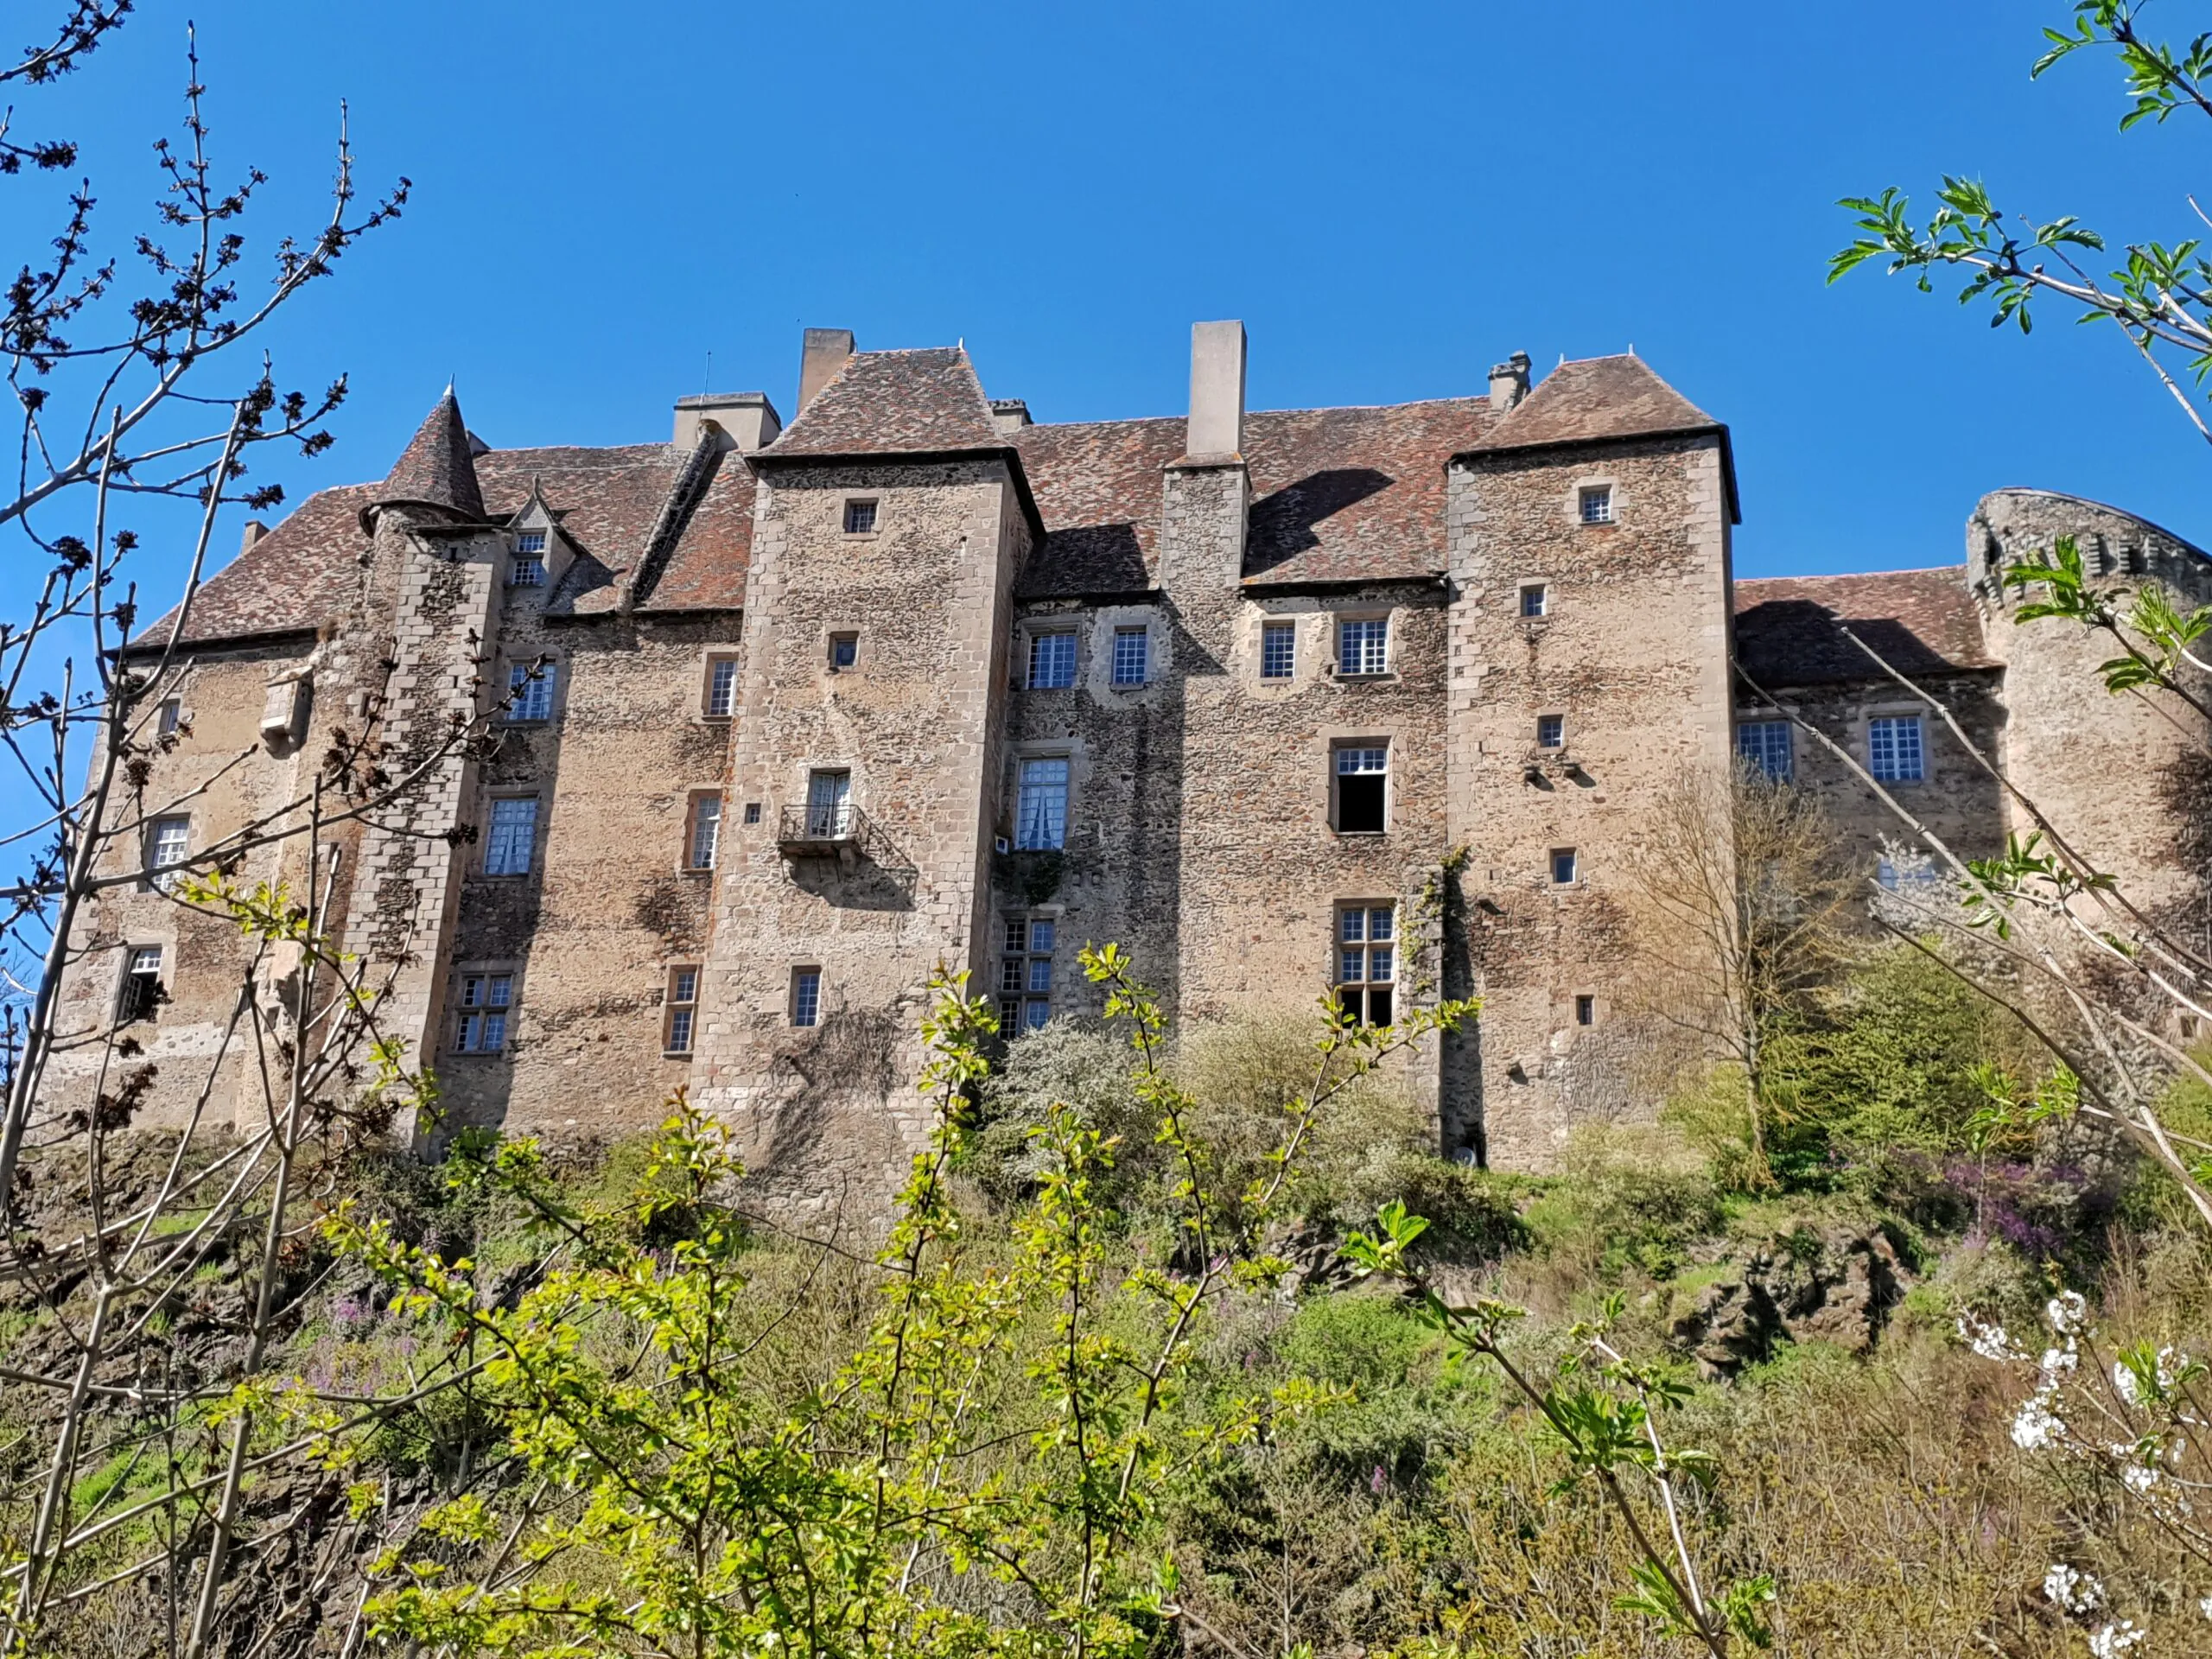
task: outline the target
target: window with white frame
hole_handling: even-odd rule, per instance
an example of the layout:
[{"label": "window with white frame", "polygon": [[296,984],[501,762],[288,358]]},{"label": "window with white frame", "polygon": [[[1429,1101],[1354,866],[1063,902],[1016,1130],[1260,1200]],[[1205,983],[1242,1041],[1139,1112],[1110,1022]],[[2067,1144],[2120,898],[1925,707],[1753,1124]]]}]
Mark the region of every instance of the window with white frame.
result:
[{"label": "window with white frame", "polygon": [[1549,614],[1548,584],[1538,582],[1523,583],[1519,589],[1519,614],[1525,619],[1542,618]]},{"label": "window with white frame", "polygon": [[496,798],[491,804],[490,824],[486,841],[485,873],[488,875],[517,875],[528,874],[532,869],[539,801],[536,796]]},{"label": "window with white frame", "polygon": [[1005,921],[1000,979],[999,1010],[1001,1033],[1010,1036],[1041,1028],[1052,1020],[1052,969],[1058,924],[1052,919],[1016,918]]},{"label": "window with white frame", "polygon": [[817,841],[838,839],[850,836],[853,830],[851,797],[851,774],[849,769],[817,769],[809,773],[806,832],[808,838]]},{"label": "window with white frame", "polygon": [[820,1025],[822,1011],[822,973],[818,967],[796,967],[792,971],[790,997],[791,1024],[799,1027],[813,1027]]},{"label": "window with white frame", "polygon": [[493,1053],[504,1051],[512,1005],[512,974],[499,972],[482,972],[461,975],[454,1032],[454,1050],[465,1053]]},{"label": "window with white frame", "polygon": [[728,719],[734,715],[738,678],[739,659],[732,655],[718,655],[709,658],[703,708],[705,717],[712,719]]},{"label": "window with white frame", "polygon": [[1389,625],[1387,619],[1341,620],[1338,626],[1338,672],[1342,676],[1379,675],[1388,671]]},{"label": "window with white frame", "polygon": [[686,868],[696,871],[710,871],[715,867],[724,801],[719,793],[701,792],[691,797],[689,827],[686,840]]},{"label": "window with white frame", "polygon": [[1118,686],[1142,685],[1148,677],[1148,629],[1141,626],[1116,627],[1113,639],[1112,683]]},{"label": "window with white frame", "polygon": [[1925,761],[1921,717],[1916,715],[1872,718],[1868,722],[1867,741],[1869,770],[1876,779],[1885,782],[1918,782],[1925,778]]},{"label": "window with white frame", "polygon": [[158,705],[156,715],[156,735],[168,736],[178,731],[181,720],[181,698],[171,696],[162,700]]},{"label": "window with white frame", "polygon": [[878,518],[878,502],[874,499],[848,500],[844,505],[843,525],[845,533],[851,535],[868,535],[876,531]]},{"label": "window with white frame", "polygon": [[1338,906],[1337,913],[1336,992],[1340,1007],[1357,1023],[1382,1027],[1391,1025],[1397,963],[1394,906],[1357,903]]},{"label": "window with white frame", "polygon": [[1262,625],[1260,677],[1264,680],[1288,680],[1294,677],[1296,629],[1294,622],[1268,622]]},{"label": "window with white frame", "polygon": [[506,718],[510,723],[543,722],[551,717],[556,669],[552,663],[516,664],[511,666],[509,683],[509,707]]},{"label": "window with white frame", "polygon": [[1030,638],[1027,684],[1032,689],[1065,689],[1075,684],[1077,638],[1072,629],[1035,632]]},{"label": "window with white frame", "polygon": [[1016,806],[1015,845],[1020,850],[1059,850],[1065,846],[1071,766],[1068,756],[1029,758],[1020,762]]},{"label": "window with white frame", "polygon": [[1584,486],[1578,493],[1579,518],[1585,525],[1602,525],[1614,523],[1614,505],[1612,487],[1609,485]]},{"label": "window with white frame", "polygon": [[1564,747],[1564,715],[1560,714],[1547,714],[1538,715],[1536,725],[1537,744],[1540,749],[1554,750]]},{"label": "window with white frame", "polygon": [[1387,830],[1389,752],[1388,744],[1359,743],[1338,746],[1333,752],[1334,826],[1340,834],[1379,834]]},{"label": "window with white frame", "polygon": [[672,1055],[688,1055],[693,1050],[701,969],[696,965],[679,965],[669,969],[664,1000],[664,1052]]},{"label": "window with white frame", "polygon": [[1788,720],[1740,721],[1737,727],[1737,752],[1740,760],[1777,781],[1789,781],[1794,775],[1793,733]]},{"label": "window with white frame", "polygon": [[189,853],[190,827],[188,817],[172,817],[155,819],[149,830],[146,867],[154,886],[164,893],[171,890],[175,878],[167,873],[185,863]]},{"label": "window with white frame", "polygon": [[1573,886],[1580,880],[1581,874],[1577,849],[1571,848],[1556,848],[1549,852],[1549,873],[1552,884],[1560,887]]},{"label": "window with white frame", "polygon": [[540,586],[545,582],[547,535],[542,531],[524,531],[518,534],[511,569],[511,580],[513,585],[523,587]]},{"label": "window with white frame", "polygon": [[153,1020],[162,995],[161,978],[163,954],[161,945],[134,946],[129,950],[118,992],[117,1019],[122,1024]]}]

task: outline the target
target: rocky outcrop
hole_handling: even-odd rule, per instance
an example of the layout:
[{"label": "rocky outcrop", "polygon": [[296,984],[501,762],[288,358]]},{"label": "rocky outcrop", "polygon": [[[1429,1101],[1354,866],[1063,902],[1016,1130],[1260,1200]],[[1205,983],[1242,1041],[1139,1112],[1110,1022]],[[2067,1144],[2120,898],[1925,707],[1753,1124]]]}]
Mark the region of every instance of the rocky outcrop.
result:
[{"label": "rocky outcrop", "polygon": [[1779,1343],[1822,1340],[1859,1354],[1872,1349],[1910,1277],[1889,1240],[1879,1230],[1840,1224],[1808,1223],[1740,1249],[1719,1263],[1720,1274],[1699,1287],[1672,1322],[1674,1341],[1693,1352],[1707,1378],[1730,1377],[1745,1367],[1770,1358]]}]

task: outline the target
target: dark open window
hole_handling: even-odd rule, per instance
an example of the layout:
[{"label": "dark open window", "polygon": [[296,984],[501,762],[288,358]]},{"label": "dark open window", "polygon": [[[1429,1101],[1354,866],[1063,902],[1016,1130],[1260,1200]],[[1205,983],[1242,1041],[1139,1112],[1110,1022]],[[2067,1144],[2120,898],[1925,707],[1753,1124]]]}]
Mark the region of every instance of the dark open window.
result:
[{"label": "dark open window", "polygon": [[1388,745],[1346,745],[1333,751],[1335,829],[1341,834],[1380,834],[1387,829]]}]

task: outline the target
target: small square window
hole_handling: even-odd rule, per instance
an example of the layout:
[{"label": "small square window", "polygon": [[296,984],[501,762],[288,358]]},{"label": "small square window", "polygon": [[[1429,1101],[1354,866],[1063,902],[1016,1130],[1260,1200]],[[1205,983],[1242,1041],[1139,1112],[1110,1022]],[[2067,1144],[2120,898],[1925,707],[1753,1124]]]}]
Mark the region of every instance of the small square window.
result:
[{"label": "small square window", "polygon": [[1389,622],[1387,619],[1342,620],[1338,625],[1338,673],[1344,676],[1380,675],[1388,671]]},{"label": "small square window", "polygon": [[753,802],[745,804],[743,814],[743,823],[747,825],[756,825],[760,822],[762,807],[760,803]]},{"label": "small square window", "polygon": [[1074,632],[1064,630],[1033,633],[1030,640],[1028,685],[1033,689],[1065,689],[1075,683],[1076,637]]},{"label": "small square window", "polygon": [[1558,749],[1564,747],[1564,718],[1561,714],[1539,715],[1537,721],[1537,745],[1541,749]]},{"label": "small square window", "polygon": [[830,666],[833,671],[853,668],[857,663],[858,636],[856,632],[844,632],[831,634],[830,643]]},{"label": "small square window", "polygon": [[844,531],[849,535],[873,534],[877,528],[878,504],[874,499],[847,501],[844,510]]},{"label": "small square window", "polygon": [[1116,627],[1113,642],[1112,683],[1119,687],[1144,684],[1148,677],[1148,630],[1142,626]]},{"label": "small square window", "polygon": [[1294,677],[1296,628],[1293,622],[1270,622],[1262,625],[1261,677],[1263,680],[1289,680]]},{"label": "small square window", "polygon": [[1593,995],[1584,994],[1576,995],[1574,999],[1574,1019],[1577,1025],[1582,1027],[1590,1027],[1595,1024],[1595,999]]},{"label": "small square window", "polygon": [[709,658],[702,709],[706,718],[726,719],[734,715],[739,666],[738,658],[724,655]]},{"label": "small square window", "polygon": [[173,696],[162,700],[158,705],[156,714],[156,735],[168,736],[179,729],[181,718],[181,705],[180,698]]},{"label": "small square window", "polygon": [[813,1027],[819,1025],[821,1015],[821,971],[818,968],[803,967],[792,970],[790,1007],[791,1025],[799,1027]]},{"label": "small square window", "polygon": [[1574,849],[1554,849],[1549,855],[1551,881],[1557,886],[1573,885],[1579,879],[1579,857]]},{"label": "small square window", "polygon": [[1520,615],[1524,618],[1541,618],[1548,615],[1548,585],[1542,583],[1528,583],[1520,588]]},{"label": "small square window", "polygon": [[688,1054],[692,1051],[696,1029],[700,970],[696,966],[687,965],[670,968],[664,1001],[666,1009],[664,1050],[668,1054]]},{"label": "small square window", "polygon": [[1579,493],[1579,515],[1581,523],[1586,525],[1601,525],[1614,523],[1613,493],[1611,486],[1584,486]]}]

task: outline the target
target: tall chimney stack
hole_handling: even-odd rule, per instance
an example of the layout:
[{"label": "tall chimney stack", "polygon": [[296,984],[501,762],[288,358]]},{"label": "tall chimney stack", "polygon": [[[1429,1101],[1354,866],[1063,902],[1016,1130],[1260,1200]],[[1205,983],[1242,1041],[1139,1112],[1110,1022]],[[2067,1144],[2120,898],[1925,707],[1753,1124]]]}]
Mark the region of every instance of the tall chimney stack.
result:
[{"label": "tall chimney stack", "polygon": [[1524,351],[1515,351],[1506,362],[1493,366],[1489,374],[1489,395],[1493,411],[1502,415],[1510,410],[1526,396],[1529,389],[1531,359]]},{"label": "tall chimney stack", "polygon": [[804,335],[798,407],[803,410],[855,351],[855,335],[850,329],[805,328]]},{"label": "tall chimney stack", "polygon": [[1192,340],[1191,403],[1185,451],[1192,457],[1232,456],[1241,453],[1245,399],[1247,340],[1240,320],[1193,323]]}]

